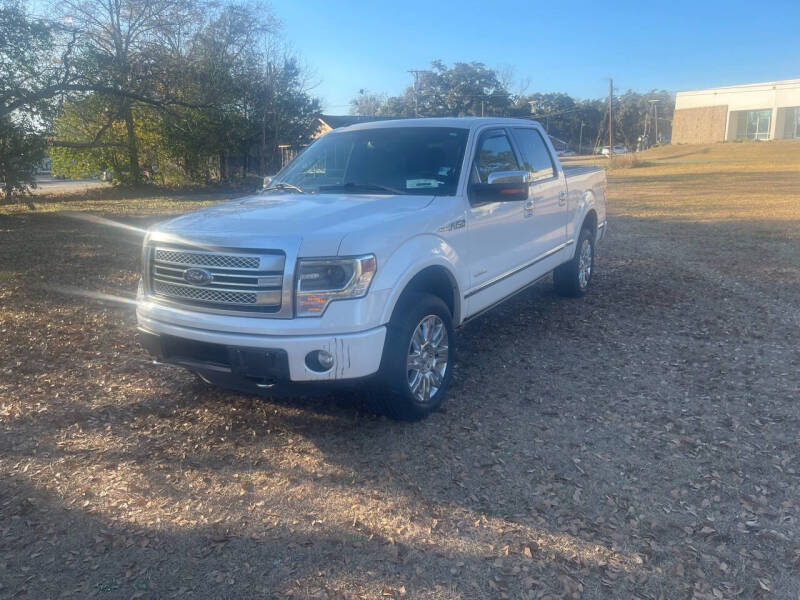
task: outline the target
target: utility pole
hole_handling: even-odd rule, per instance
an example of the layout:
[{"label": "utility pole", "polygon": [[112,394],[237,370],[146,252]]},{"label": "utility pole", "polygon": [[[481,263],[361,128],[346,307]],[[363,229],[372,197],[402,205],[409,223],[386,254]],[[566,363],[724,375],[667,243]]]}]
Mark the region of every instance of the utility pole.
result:
[{"label": "utility pole", "polygon": [[653,122],[654,137],[651,145],[656,145],[659,143],[658,126],[658,117],[657,106],[660,101],[661,100],[655,99],[648,100],[648,101],[653,110],[652,118]]},{"label": "utility pole", "polygon": [[612,157],[614,152],[613,147],[613,78],[609,78],[609,92],[608,103],[609,125],[609,156]]},{"label": "utility pole", "polygon": [[407,71],[412,74],[414,78],[413,86],[414,106],[414,112],[415,116],[419,116],[418,103],[418,82],[419,74],[424,71],[420,70],[412,70]]},{"label": "utility pole", "polygon": [[657,108],[658,100],[653,102],[654,112],[654,128],[655,144],[659,144],[658,121],[658,115]]},{"label": "utility pole", "polygon": [[579,142],[579,147],[578,149],[579,153],[582,153],[582,134],[584,126],[584,121],[582,120],[580,125]]},{"label": "utility pole", "polygon": [[484,116],[485,101],[483,98],[481,101],[481,117],[485,117]]}]

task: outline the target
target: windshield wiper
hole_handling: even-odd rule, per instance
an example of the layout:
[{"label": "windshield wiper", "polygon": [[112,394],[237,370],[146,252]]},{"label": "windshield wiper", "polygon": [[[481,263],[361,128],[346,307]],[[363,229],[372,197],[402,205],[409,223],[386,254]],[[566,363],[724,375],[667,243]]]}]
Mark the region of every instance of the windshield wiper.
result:
[{"label": "windshield wiper", "polygon": [[293,190],[299,193],[309,193],[300,187],[296,185],[284,182],[278,182],[263,189],[263,191],[282,190]]},{"label": "windshield wiper", "polygon": [[407,192],[394,188],[378,184],[350,182],[348,182],[341,184],[320,186],[318,191],[328,191],[338,189],[342,189],[346,191],[362,190],[367,191],[384,191],[399,195],[405,195]]}]

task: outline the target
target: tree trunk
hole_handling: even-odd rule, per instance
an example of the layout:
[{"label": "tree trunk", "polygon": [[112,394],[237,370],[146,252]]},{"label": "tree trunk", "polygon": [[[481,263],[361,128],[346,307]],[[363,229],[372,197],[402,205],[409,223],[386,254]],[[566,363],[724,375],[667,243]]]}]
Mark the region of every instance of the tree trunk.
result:
[{"label": "tree trunk", "polygon": [[130,103],[127,103],[125,107],[125,117],[127,136],[127,150],[129,162],[130,176],[132,183],[138,183],[141,179],[141,174],[139,166],[138,150],[136,140],[133,115]]},{"label": "tree trunk", "polygon": [[219,178],[220,182],[226,182],[228,177],[227,168],[227,158],[226,153],[223,151],[219,153]]},{"label": "tree trunk", "polygon": [[259,147],[259,175],[263,177],[266,175],[266,157],[265,153],[266,139],[266,107],[262,115],[261,128],[261,133]]}]

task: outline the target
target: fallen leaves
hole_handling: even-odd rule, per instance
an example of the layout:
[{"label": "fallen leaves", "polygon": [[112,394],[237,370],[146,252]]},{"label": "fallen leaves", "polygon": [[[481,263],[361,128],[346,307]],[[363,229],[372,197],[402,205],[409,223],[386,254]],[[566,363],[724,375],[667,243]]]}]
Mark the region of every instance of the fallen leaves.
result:
[{"label": "fallen leaves", "polygon": [[[182,370],[152,366],[133,341],[134,319],[130,311],[42,293],[38,285],[43,276],[122,296],[136,286],[138,251],[115,236],[52,216],[4,217],[0,252],[0,406],[0,597],[25,592],[30,597],[243,597],[248,595],[345,600],[385,598],[648,598],[782,598],[800,566],[797,473],[798,323],[792,320],[800,301],[796,235],[770,221],[728,223],[646,217],[683,193],[694,211],[713,211],[754,191],[745,166],[723,164],[715,196],[635,170],[648,181],[611,183],[614,226],[598,267],[597,290],[575,304],[557,300],[546,282],[460,330],[460,360],[448,412],[409,427],[361,413],[357,392],[322,398],[259,399],[207,389]],[[785,179],[775,193],[790,203],[800,197],[800,184]]]}]

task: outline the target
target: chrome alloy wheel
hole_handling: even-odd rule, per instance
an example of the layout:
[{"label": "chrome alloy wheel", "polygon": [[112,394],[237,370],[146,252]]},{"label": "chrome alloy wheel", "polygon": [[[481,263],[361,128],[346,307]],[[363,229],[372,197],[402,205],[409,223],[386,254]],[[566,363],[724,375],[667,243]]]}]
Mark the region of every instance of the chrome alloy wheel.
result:
[{"label": "chrome alloy wheel", "polygon": [[588,285],[591,276],[592,268],[592,258],[593,248],[590,240],[585,238],[580,249],[578,271],[578,282],[581,290],[585,289]]},{"label": "chrome alloy wheel", "polygon": [[449,342],[447,329],[442,319],[436,315],[428,315],[423,318],[413,332],[407,353],[407,379],[410,391],[417,401],[424,404],[429,402],[442,385],[449,361]]}]

